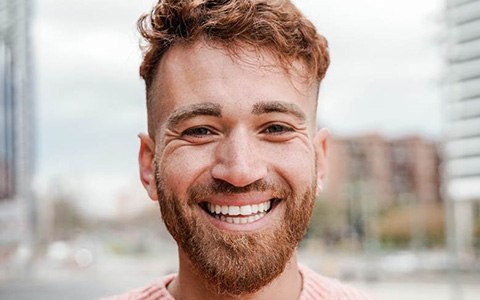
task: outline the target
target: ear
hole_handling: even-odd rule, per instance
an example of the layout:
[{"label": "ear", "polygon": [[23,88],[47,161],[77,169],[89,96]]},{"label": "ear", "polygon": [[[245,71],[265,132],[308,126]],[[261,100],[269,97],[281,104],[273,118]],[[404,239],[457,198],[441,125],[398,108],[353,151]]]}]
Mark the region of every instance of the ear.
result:
[{"label": "ear", "polygon": [[324,182],[327,172],[328,168],[327,155],[327,140],[330,135],[330,131],[326,128],[321,128],[316,134],[314,138],[314,146],[316,154],[316,158],[317,180],[317,196],[323,189]]},{"label": "ear", "polygon": [[141,181],[149,196],[152,200],[157,201],[158,199],[155,177],[155,166],[154,162],[155,152],[155,145],[151,138],[146,133],[142,133],[138,135],[140,139],[140,145],[138,161],[139,159],[139,167],[140,177]]}]

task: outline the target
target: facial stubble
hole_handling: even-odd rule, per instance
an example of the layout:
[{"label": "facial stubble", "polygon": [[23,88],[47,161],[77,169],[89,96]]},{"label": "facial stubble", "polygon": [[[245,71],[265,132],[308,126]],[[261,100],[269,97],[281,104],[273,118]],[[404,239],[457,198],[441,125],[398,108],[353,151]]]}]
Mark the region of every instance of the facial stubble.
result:
[{"label": "facial stubble", "polygon": [[[302,194],[297,194],[284,184],[268,182],[261,180],[249,186],[241,188],[236,188],[225,182],[213,182],[208,185],[196,186],[189,189],[188,199],[180,199],[169,191],[161,179],[158,167],[155,163],[156,184],[161,214],[167,228],[181,249],[185,252],[198,275],[205,279],[210,288],[218,294],[236,296],[255,293],[282,273],[306,231],[313,210],[315,185],[316,179]],[[285,206],[285,213],[283,222],[275,227],[271,226],[257,232],[246,232],[236,233],[224,231],[217,228],[204,218],[209,216],[199,216],[198,204],[197,199],[205,198],[212,194],[219,193],[225,194],[246,191],[267,191],[271,191]]]}]

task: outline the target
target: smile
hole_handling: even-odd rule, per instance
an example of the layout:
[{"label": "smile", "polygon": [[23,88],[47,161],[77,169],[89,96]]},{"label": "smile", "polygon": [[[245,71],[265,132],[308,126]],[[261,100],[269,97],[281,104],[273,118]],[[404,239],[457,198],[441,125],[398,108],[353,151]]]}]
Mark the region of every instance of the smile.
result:
[{"label": "smile", "polygon": [[218,205],[207,202],[203,202],[200,206],[210,215],[215,218],[224,222],[234,224],[246,224],[254,222],[262,218],[271,211],[273,207],[279,200],[275,199],[271,199],[262,203],[249,205],[238,206],[222,205]]}]

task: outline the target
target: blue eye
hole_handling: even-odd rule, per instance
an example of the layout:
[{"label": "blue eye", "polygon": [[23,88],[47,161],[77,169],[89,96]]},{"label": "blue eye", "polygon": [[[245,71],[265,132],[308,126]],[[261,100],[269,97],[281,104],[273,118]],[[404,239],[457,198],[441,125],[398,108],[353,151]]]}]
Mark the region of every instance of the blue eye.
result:
[{"label": "blue eye", "polygon": [[195,128],[190,128],[182,132],[182,135],[193,136],[197,136],[197,137],[209,135],[213,134],[213,132],[209,129],[205,127],[193,127]]},{"label": "blue eye", "polygon": [[277,124],[272,124],[265,129],[265,133],[270,134],[281,134],[283,133],[292,131],[292,128],[283,125]]}]

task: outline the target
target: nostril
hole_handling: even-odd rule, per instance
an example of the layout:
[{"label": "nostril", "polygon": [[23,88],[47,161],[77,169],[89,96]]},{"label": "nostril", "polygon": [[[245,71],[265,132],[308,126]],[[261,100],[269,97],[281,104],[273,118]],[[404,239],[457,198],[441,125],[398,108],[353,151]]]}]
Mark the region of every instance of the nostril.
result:
[{"label": "nostril", "polygon": [[213,167],[211,173],[212,178],[219,180],[224,181],[236,187],[244,187],[254,182],[262,179],[267,176],[267,168],[263,166],[261,162],[256,163],[251,165],[243,164],[228,165],[226,164],[218,164]]}]

